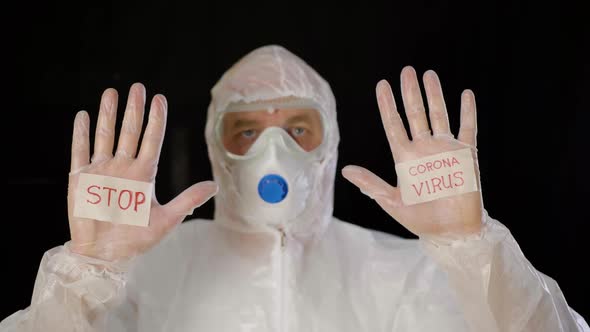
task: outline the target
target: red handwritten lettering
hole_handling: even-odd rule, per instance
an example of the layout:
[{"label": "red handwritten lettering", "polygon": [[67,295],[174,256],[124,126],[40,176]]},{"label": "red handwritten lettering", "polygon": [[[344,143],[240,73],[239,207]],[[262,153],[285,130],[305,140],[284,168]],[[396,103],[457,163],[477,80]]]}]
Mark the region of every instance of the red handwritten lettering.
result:
[{"label": "red handwritten lettering", "polygon": [[137,211],[139,205],[143,204],[145,201],[145,196],[143,192],[136,192],[135,195],[135,201],[134,210]]},{"label": "red handwritten lettering", "polygon": [[[118,202],[119,208],[121,208],[123,210],[127,210],[130,206],[132,203],[132,199],[133,195],[132,195],[131,191],[127,190],[122,190],[119,195]],[[121,203],[121,198],[122,198],[124,193],[128,193],[129,197],[127,205],[124,208]]]},{"label": "red handwritten lettering", "polygon": [[[133,204],[133,210],[137,212],[142,204],[146,203],[146,195],[142,192],[136,192],[126,189],[118,191],[116,188],[108,187],[101,187],[97,185],[90,185],[86,190],[88,194],[92,195],[85,202],[95,205],[100,203],[103,201],[103,197],[106,196],[106,204],[110,208],[111,198],[116,199],[118,208],[122,210],[128,210]],[[104,190],[102,196],[100,190]],[[118,194],[118,197],[114,197]],[[106,190],[106,195],[104,193]]]},{"label": "red handwritten lettering", "polygon": [[108,187],[107,188],[106,186],[102,188],[108,190],[107,202],[107,206],[109,206],[110,208],[111,196],[112,191],[117,192],[117,189]]},{"label": "red handwritten lettering", "polygon": [[97,200],[93,202],[87,199],[86,201],[91,204],[96,204],[100,203],[101,199],[101,197],[99,194],[92,192],[91,193],[91,188],[96,188],[100,189],[100,187],[96,185],[92,185],[88,187],[87,190],[88,193],[97,197],[96,199]]},{"label": "red handwritten lettering", "polygon": [[414,187],[414,191],[415,189],[417,195],[420,196],[421,196],[422,190],[424,183],[425,182],[421,182],[420,184],[420,188],[419,190],[417,189],[415,184],[412,184],[412,187]]},{"label": "red handwritten lettering", "polygon": [[418,173],[425,173],[426,171],[426,166],[422,164],[421,164],[417,166]]},{"label": "red handwritten lettering", "polygon": [[437,187],[439,191],[441,191],[443,190],[440,185],[441,185],[442,179],[441,181],[442,175],[439,179],[439,177],[436,177],[431,179],[434,193],[436,193],[436,189]]},{"label": "red handwritten lettering", "polygon": [[[444,188],[448,189],[452,189],[453,187],[452,183],[451,174],[449,174],[445,177],[446,176],[441,176],[442,184]],[[448,186],[445,182],[445,179],[448,178]]]},{"label": "red handwritten lettering", "polygon": [[432,192],[428,181],[425,183],[427,188],[428,194],[432,194]]},{"label": "red handwritten lettering", "polygon": [[453,172],[453,177],[458,180],[459,183],[456,182],[455,184],[456,188],[458,186],[463,186],[465,182],[463,178],[463,173],[462,171],[458,171],[454,173]]},{"label": "red handwritten lettering", "polygon": [[432,161],[430,161],[409,167],[408,171],[411,176],[415,176],[429,172],[435,171],[441,169],[445,167],[452,167],[461,163],[459,161],[455,156],[451,158],[447,158],[439,159]]}]

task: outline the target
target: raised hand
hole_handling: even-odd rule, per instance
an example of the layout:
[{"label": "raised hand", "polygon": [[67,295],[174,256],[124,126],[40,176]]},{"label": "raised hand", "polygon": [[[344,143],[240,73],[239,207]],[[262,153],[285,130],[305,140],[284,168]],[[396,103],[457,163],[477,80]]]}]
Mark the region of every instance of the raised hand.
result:
[{"label": "raised hand", "polygon": [[74,253],[110,261],[126,260],[143,252],[156,244],[175,226],[182,222],[185,216],[191,214],[193,209],[201,205],[215,195],[218,189],[213,181],[204,181],[191,186],[167,204],[161,206],[152,192],[149,227],[135,226],[74,217],[73,213],[76,197],[75,193],[80,172],[154,183],[161,149],[165,132],[167,113],[167,101],[163,95],[155,95],[151,102],[148,122],[138,154],[138,144],[143,125],[144,108],[146,96],[145,87],[137,82],[131,87],[121,128],[115,156],[113,152],[118,95],[115,89],[106,89],[102,96],[95,137],[94,151],[90,161],[89,130],[89,115],[82,110],[75,117],[72,145],[71,171],[69,176],[68,199],[68,211],[71,240],[70,248]]},{"label": "raised hand", "polygon": [[478,191],[466,193],[411,205],[405,205],[402,200],[400,188],[390,185],[367,169],[357,166],[346,166],[342,172],[344,177],[360,188],[362,192],[372,198],[389,214],[409,230],[419,236],[447,236],[473,234],[481,230],[483,208],[477,161],[476,138],[476,106],[473,91],[465,90],[461,97],[461,124],[458,136],[456,140],[450,130],[447,112],[439,79],[434,71],[425,72],[423,79],[428,103],[428,110],[432,131],[430,129],[415,70],[411,67],[405,67],[401,74],[401,83],[403,102],[410,129],[412,139],[410,140],[396,106],[390,85],[384,80],[379,82],[376,90],[379,109],[394,160],[396,164],[432,155],[467,148],[471,148]]}]

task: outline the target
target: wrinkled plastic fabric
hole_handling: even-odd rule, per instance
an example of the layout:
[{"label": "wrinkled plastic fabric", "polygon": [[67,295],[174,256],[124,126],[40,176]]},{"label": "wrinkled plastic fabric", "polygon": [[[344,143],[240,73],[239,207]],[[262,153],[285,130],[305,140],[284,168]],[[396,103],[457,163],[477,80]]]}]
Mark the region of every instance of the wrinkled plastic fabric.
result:
[{"label": "wrinkled plastic fabric", "polygon": [[[481,234],[444,244],[427,240],[409,240],[355,226],[332,217],[333,191],[338,139],[334,98],[328,85],[305,63],[281,47],[273,46],[255,50],[227,72],[213,90],[213,99],[209,111],[206,135],[215,179],[220,185],[220,192],[215,198],[216,209],[214,221],[195,220],[184,223],[168,234],[160,244],[122,267],[70,253],[67,245],[48,250],[41,262],[31,303],[27,309],[17,312],[0,323],[0,331],[451,331],[590,331],[585,321],[569,307],[556,282],[535,269],[525,257],[510,233],[503,225],[486,214]],[[325,127],[329,132],[324,166],[318,169],[317,191],[305,212],[281,226],[252,225],[232,213],[231,186],[222,168],[221,149],[213,140],[214,116],[233,102],[280,98],[294,96],[316,101],[328,122]]]}]

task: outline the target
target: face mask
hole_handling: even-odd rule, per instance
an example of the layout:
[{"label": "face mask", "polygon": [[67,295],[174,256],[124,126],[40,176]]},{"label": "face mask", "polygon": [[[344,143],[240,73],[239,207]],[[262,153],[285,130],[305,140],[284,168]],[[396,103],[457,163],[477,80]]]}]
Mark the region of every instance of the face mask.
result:
[{"label": "face mask", "polygon": [[[267,127],[260,134],[244,155],[238,155],[229,151],[223,147],[224,170],[229,179],[226,183],[226,193],[228,200],[232,205],[231,213],[250,224],[275,226],[284,225],[300,216],[307,206],[311,191],[315,184],[319,165],[322,154],[324,137],[319,145],[309,152],[304,150],[289,134],[285,129],[278,127]],[[317,105],[306,100],[296,99],[288,99],[279,101],[231,105],[225,113],[258,110],[271,113],[279,108],[284,110],[295,109],[316,109]],[[222,146],[222,127],[224,115],[220,114],[217,124],[217,142]],[[321,127],[326,122],[320,113]]]},{"label": "face mask", "polygon": [[315,180],[313,170],[319,161],[317,149],[309,153],[302,149],[284,129],[276,127],[271,127],[264,130],[245,155],[239,156],[226,151],[226,160],[235,188],[233,188],[236,203],[235,211],[249,223],[272,225],[280,225],[296,218],[305,208],[313,184]]}]

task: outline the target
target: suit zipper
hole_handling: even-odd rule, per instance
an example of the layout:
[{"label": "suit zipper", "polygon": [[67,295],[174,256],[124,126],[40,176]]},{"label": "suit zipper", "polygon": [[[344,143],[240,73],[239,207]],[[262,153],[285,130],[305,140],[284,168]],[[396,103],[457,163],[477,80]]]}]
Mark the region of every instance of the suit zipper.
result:
[{"label": "suit zipper", "polygon": [[284,229],[278,228],[279,233],[280,237],[280,253],[279,251],[280,259],[280,277],[279,281],[280,291],[281,296],[280,297],[280,311],[279,313],[280,317],[280,321],[279,328],[281,332],[286,332],[285,319],[285,308],[286,304],[285,297],[286,299],[285,278],[285,270],[284,265],[286,242],[287,238]]}]

